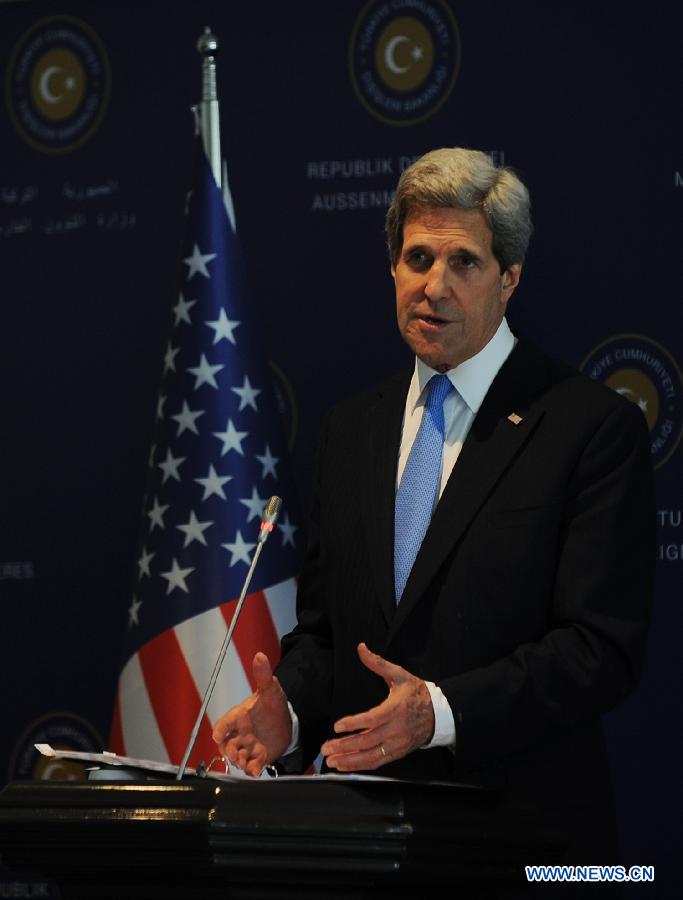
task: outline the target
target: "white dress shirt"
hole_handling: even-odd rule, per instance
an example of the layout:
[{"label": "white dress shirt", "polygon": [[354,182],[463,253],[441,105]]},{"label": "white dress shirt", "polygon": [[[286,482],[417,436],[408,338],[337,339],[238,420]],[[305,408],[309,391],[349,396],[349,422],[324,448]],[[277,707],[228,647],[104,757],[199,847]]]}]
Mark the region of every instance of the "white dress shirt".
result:
[{"label": "white dress shirt", "polygon": [[[440,498],[456,462],[472,423],[496,375],[516,344],[516,340],[504,318],[495,334],[479,353],[445,373],[455,388],[444,400],[445,437],[439,493]],[[438,373],[416,357],[415,368],[407,394],[399,452],[396,489],[400,482],[421,422],[426,398],[426,387],[432,376]],[[435,718],[435,729],[432,739],[425,747],[447,746],[454,748],[456,739],[453,713],[443,692],[433,682],[425,681],[433,703]],[[292,724],[292,740],[284,755],[291,753],[299,747],[299,721],[292,707],[288,703]]]}]

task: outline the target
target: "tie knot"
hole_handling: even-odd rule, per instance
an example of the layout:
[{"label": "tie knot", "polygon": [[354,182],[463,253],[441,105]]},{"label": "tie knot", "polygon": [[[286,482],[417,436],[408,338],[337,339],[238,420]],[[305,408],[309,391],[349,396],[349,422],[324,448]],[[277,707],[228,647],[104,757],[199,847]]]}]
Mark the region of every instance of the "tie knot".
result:
[{"label": "tie knot", "polygon": [[429,391],[425,407],[425,413],[427,417],[431,422],[443,441],[445,433],[445,423],[443,407],[444,400],[453,389],[451,382],[446,375],[440,374],[432,377],[429,383]]},{"label": "tie knot", "polygon": [[440,374],[432,377],[429,383],[429,392],[426,404],[427,408],[432,412],[439,410],[443,407],[443,403],[448,394],[453,390],[453,386],[448,378],[445,374]]}]

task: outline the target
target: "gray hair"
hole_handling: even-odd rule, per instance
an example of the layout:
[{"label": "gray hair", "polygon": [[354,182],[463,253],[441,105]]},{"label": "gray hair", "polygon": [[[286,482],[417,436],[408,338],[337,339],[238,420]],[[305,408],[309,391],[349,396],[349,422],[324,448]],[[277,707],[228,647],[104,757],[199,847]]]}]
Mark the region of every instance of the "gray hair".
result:
[{"label": "gray hair", "polygon": [[403,242],[403,226],[413,212],[436,208],[480,209],[492,233],[492,251],[503,273],[511,264],[523,262],[533,228],[530,216],[530,202],[528,190],[511,169],[501,166],[496,166],[488,155],[481,151],[455,147],[435,150],[423,155],[402,173],[391,205],[386,215],[386,235],[391,262],[395,265],[399,257]]}]

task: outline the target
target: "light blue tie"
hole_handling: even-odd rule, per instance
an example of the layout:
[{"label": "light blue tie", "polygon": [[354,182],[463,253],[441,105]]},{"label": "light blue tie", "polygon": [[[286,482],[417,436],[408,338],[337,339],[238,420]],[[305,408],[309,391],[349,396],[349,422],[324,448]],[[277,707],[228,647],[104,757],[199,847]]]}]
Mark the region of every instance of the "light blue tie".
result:
[{"label": "light blue tie", "polygon": [[428,395],[419,429],[405,467],[395,499],[395,525],[394,558],[396,601],[400,600],[417,554],[428,527],[438,496],[445,431],[443,405],[445,398],[454,388],[446,375],[434,375],[429,382]]}]

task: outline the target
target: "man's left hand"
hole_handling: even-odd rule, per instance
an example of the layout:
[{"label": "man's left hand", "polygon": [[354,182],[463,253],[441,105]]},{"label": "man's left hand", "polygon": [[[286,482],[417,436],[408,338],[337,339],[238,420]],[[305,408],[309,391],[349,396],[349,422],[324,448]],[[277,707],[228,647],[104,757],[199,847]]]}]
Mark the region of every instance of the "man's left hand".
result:
[{"label": "man's left hand", "polygon": [[334,724],[334,731],[338,734],[354,732],[325,742],[321,748],[328,767],[347,772],[377,769],[389,762],[402,758],[430,741],[434,732],[434,712],[429,691],[424,681],[369,650],[362,642],[358,647],[358,654],[363,665],[384,679],[389,689],[389,697],[379,705],[365,712],[340,719]]}]

